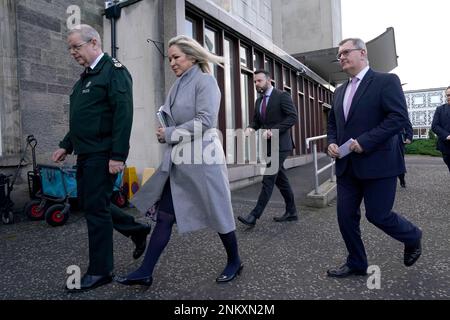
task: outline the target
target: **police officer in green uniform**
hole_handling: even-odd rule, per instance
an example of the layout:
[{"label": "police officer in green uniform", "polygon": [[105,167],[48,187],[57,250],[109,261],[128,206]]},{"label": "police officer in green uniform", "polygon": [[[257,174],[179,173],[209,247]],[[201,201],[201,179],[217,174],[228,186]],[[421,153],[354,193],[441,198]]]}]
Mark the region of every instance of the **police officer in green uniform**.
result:
[{"label": "police officer in green uniform", "polygon": [[52,160],[56,162],[63,161],[67,154],[77,153],[77,178],[78,196],[87,221],[89,244],[89,266],[87,272],[81,279],[80,288],[66,288],[70,291],[85,291],[112,282],[113,260],[113,227],[122,234],[132,239],[136,246],[132,256],[137,259],[145,250],[146,238],[150,230],[149,226],[135,222],[134,218],[110,203],[115,177],[123,168],[128,155],[133,113],[132,88],[132,78],[127,69],[118,61],[102,52],[101,39],[97,31],[88,25],[79,25],[70,31],[67,39],[69,52],[78,63],[86,68],[74,86],[70,98],[70,124],[69,131],[59,145],[60,148],[53,153]]}]

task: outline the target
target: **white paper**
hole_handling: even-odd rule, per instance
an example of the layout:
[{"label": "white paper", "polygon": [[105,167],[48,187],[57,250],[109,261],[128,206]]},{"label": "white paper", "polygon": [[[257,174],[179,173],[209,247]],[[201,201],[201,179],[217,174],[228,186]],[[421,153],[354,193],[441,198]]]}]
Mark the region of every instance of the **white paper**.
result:
[{"label": "white paper", "polygon": [[355,139],[351,138],[350,139],[340,146],[339,147],[339,157],[340,159],[346,156],[352,152],[350,149],[350,145],[354,140]]}]

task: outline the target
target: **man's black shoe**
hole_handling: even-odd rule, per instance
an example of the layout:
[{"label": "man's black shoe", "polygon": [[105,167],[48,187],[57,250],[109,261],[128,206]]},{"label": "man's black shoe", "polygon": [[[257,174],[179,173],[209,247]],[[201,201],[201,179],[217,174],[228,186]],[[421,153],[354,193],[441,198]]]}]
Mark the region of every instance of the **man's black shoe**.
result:
[{"label": "man's black shoe", "polygon": [[146,247],[147,240],[147,236],[150,232],[152,228],[148,225],[147,225],[140,231],[134,235],[130,236],[135,245],[135,248],[133,252],[133,257],[134,259],[138,259],[144,252]]},{"label": "man's black shoe", "polygon": [[278,217],[274,217],[273,220],[276,222],[295,221],[299,219],[298,218],[297,212],[293,212],[289,213],[290,212],[285,212],[282,216]]},{"label": "man's black shoe", "polygon": [[421,240],[419,240],[419,242],[414,246],[406,246],[405,244],[404,255],[404,263],[407,267],[411,266],[418,260],[421,255],[422,252],[421,247]]},{"label": "man's black shoe", "polygon": [[80,284],[80,288],[68,288],[66,283],[66,289],[67,291],[72,293],[79,292],[83,292],[94,289],[103,285],[107,284],[111,282],[113,278],[112,275],[93,275],[85,274],[81,279]]},{"label": "man's black shoe", "polygon": [[353,275],[361,275],[366,276],[367,274],[366,270],[359,270],[351,269],[346,263],[342,266],[337,268],[334,268],[327,270],[327,275],[330,277],[344,278]]},{"label": "man's black shoe", "polygon": [[250,213],[247,217],[238,216],[238,220],[244,224],[251,227],[255,226],[257,218],[254,215]]}]

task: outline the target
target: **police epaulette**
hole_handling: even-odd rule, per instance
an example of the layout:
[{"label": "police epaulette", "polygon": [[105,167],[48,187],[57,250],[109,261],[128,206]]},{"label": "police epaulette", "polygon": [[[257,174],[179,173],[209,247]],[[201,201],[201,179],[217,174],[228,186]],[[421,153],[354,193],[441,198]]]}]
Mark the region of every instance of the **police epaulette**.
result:
[{"label": "police epaulette", "polygon": [[118,68],[122,68],[123,66],[117,59],[113,58],[112,57],[112,61],[115,67]]}]

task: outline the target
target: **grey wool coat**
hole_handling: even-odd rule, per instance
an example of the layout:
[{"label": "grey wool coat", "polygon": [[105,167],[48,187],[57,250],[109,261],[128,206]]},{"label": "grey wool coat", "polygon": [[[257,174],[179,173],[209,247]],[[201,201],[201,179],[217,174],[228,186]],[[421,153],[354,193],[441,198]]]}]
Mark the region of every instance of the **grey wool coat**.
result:
[{"label": "grey wool coat", "polygon": [[202,72],[199,66],[196,64],[179,77],[170,90],[164,105],[160,109],[164,114],[168,124],[165,131],[166,149],[161,164],[154,174],[142,187],[132,200],[132,204],[141,212],[145,212],[160,200],[165,183],[169,177],[178,230],[182,233],[208,228],[220,233],[228,233],[235,230],[235,222],[233,212],[225,157],[216,127],[220,103],[220,92],[216,80],[212,75]]}]

